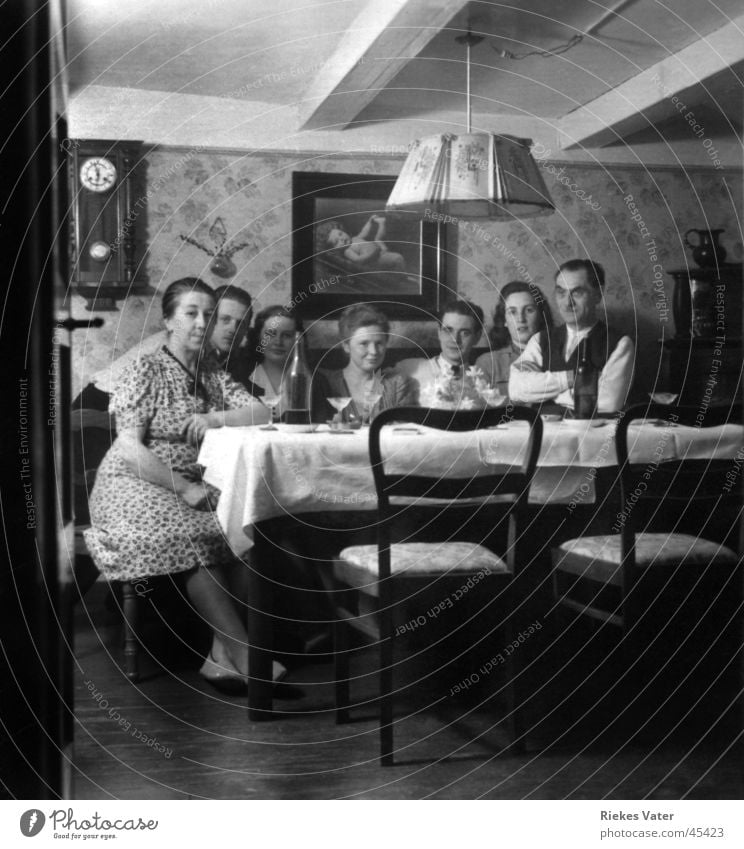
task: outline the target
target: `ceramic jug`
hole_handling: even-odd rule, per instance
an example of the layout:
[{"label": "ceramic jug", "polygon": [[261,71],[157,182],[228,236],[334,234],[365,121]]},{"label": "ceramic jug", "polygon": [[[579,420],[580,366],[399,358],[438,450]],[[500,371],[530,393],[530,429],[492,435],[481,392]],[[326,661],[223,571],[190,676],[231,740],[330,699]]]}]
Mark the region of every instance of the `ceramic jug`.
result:
[{"label": "ceramic jug", "polygon": [[[718,235],[726,231],[722,229],[706,230],[689,229],[685,234],[684,239],[685,244],[692,249],[692,258],[701,268],[712,267],[723,264],[726,257],[726,251],[718,242]],[[697,244],[690,242],[688,237],[692,233],[697,234],[698,240]]]}]

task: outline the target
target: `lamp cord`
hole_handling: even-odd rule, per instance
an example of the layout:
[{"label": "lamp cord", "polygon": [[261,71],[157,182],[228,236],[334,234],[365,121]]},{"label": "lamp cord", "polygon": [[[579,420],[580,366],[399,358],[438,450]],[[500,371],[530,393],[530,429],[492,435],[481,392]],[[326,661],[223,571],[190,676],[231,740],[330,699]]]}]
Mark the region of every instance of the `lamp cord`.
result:
[{"label": "lamp cord", "polygon": [[568,42],[551,49],[540,51],[531,51],[519,54],[491,45],[492,49],[502,58],[513,60],[521,60],[533,56],[547,57],[560,55],[580,43],[584,39],[584,34],[578,34],[571,37]]},{"label": "lamp cord", "polygon": [[536,50],[517,54],[491,45],[492,49],[502,58],[513,60],[521,60],[533,56],[548,57],[560,55],[579,44],[586,37],[592,35],[594,31],[600,28],[611,18],[618,17],[621,10],[637,0],[620,0],[615,6],[606,10],[599,19],[582,33],[574,35],[566,42],[553,48],[542,51]]},{"label": "lamp cord", "polygon": [[470,134],[472,129],[472,122],[471,117],[472,113],[471,108],[471,45],[469,42],[466,47],[466,91],[467,113],[466,128],[467,126],[467,133]]},{"label": "lamp cord", "polygon": [[462,36],[458,36],[454,39],[457,43],[466,45],[466,84],[467,116],[466,121],[467,127],[467,133],[470,134],[472,125],[471,116],[471,47],[477,44],[484,40],[484,37],[473,35],[469,29],[467,34]]}]

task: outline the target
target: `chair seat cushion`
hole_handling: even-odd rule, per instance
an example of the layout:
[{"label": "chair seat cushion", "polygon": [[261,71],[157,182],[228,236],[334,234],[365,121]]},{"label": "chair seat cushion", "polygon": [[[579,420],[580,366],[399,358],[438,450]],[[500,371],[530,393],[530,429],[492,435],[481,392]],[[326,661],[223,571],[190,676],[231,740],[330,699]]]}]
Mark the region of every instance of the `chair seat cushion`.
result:
[{"label": "chair seat cushion", "polygon": [[[508,574],[508,567],[504,560],[483,546],[467,542],[450,542],[446,543],[401,543],[391,545],[391,575],[415,578],[450,573],[454,575],[481,572],[485,574]],[[345,548],[334,563],[334,575],[340,581],[372,595],[377,595],[378,561],[378,547],[374,545],[362,545]]]},{"label": "chair seat cushion", "polygon": [[[641,533],[636,535],[636,565],[639,569],[681,566],[689,567],[726,566],[736,566],[739,557],[732,550],[714,542],[684,534]],[[568,540],[553,551],[553,561],[556,569],[567,572],[600,582],[621,585],[621,538],[619,534],[590,536]]]}]

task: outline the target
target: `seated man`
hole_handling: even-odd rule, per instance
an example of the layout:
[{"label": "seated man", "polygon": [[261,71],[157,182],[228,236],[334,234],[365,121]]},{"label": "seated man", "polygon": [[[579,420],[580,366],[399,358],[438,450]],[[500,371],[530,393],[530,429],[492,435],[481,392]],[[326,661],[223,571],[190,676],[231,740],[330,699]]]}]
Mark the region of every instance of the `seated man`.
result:
[{"label": "seated man", "polygon": [[453,300],[445,303],[438,316],[438,333],[441,352],[439,356],[431,358],[413,358],[405,359],[397,363],[396,370],[410,378],[416,403],[420,403],[420,391],[440,377],[460,377],[471,364],[470,357],[482,334],[483,328],[483,310],[476,304],[463,300]]},{"label": "seated man", "polygon": [[223,368],[237,381],[243,384],[252,394],[256,395],[250,376],[255,364],[252,355],[243,346],[252,318],[252,299],[248,292],[236,286],[229,285],[216,288],[217,310],[211,328],[210,344],[218,364]]},{"label": "seated man", "polygon": [[551,401],[566,408],[573,408],[573,388],[579,340],[588,339],[591,362],[600,371],[597,408],[599,413],[612,413],[621,409],[625,403],[631,384],[634,356],[634,342],[627,336],[620,336],[599,319],[597,314],[603,302],[604,270],[601,265],[590,260],[574,259],[561,265],[556,275],[555,286],[556,304],[565,324],[549,331],[543,330],[529,340],[521,356],[512,364],[509,383],[509,396],[515,403],[538,403]]}]

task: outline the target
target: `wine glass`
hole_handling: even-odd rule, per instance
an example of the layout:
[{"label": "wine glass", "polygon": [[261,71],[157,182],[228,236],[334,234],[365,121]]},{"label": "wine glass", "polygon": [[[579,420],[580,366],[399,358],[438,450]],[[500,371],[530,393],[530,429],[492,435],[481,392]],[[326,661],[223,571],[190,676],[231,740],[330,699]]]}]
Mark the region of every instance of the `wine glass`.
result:
[{"label": "wine glass", "polygon": [[328,402],[338,411],[333,417],[333,423],[341,423],[343,410],[348,406],[351,401],[351,396],[336,396],[327,398]]},{"label": "wine glass", "polygon": [[370,389],[369,391],[365,392],[362,413],[362,425],[368,425],[370,422],[372,411],[382,397],[382,392],[378,389]]},{"label": "wine glass", "polygon": [[485,389],[479,390],[479,394],[483,401],[490,407],[501,406],[506,400],[506,396],[502,395],[498,389],[489,387]]},{"label": "wine glass", "polygon": [[278,430],[275,424],[275,412],[281,401],[281,394],[276,394],[272,395],[268,395],[262,399],[266,407],[270,410],[271,418],[270,423],[261,427],[262,430]]}]

